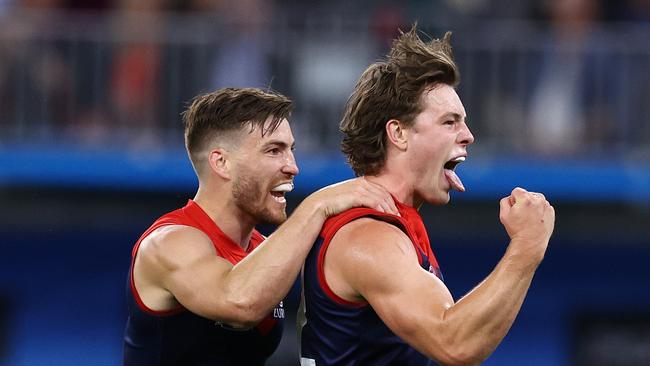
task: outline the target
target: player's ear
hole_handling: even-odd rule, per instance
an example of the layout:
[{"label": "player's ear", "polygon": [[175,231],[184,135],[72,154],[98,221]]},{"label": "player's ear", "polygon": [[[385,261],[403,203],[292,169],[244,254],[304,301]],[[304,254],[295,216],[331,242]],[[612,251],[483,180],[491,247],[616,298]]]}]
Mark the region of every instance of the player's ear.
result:
[{"label": "player's ear", "polygon": [[404,127],[400,121],[395,119],[390,119],[392,120],[387,121],[385,128],[386,128],[387,140],[388,143],[391,144],[400,150],[406,150],[407,146],[407,137],[408,131]]},{"label": "player's ear", "polygon": [[208,164],[211,170],[218,175],[225,179],[231,179],[230,169],[231,163],[229,159],[229,155],[227,150],[221,147],[211,150],[208,154]]}]

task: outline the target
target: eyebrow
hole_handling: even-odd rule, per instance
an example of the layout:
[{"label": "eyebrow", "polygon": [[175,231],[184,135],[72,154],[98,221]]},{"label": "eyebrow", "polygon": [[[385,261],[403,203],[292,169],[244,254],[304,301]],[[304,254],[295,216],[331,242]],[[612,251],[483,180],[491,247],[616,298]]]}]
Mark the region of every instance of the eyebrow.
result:
[{"label": "eyebrow", "polygon": [[443,120],[447,120],[445,119],[451,118],[455,121],[462,121],[464,118],[466,121],[467,117],[463,118],[463,116],[457,113],[453,112],[448,112],[450,113],[446,113],[440,118]]},{"label": "eyebrow", "polygon": [[[279,140],[272,140],[267,142],[261,147],[264,149],[273,145],[281,147],[289,147],[289,143],[288,145],[286,142]],[[292,149],[295,148],[295,140],[290,146]]]}]

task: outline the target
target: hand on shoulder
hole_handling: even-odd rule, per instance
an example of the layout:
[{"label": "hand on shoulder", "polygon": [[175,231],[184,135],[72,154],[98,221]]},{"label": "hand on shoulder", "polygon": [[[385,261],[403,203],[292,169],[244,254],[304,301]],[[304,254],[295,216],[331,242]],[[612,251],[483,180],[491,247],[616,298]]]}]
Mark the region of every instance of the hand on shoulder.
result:
[{"label": "hand on shoulder", "polygon": [[320,207],[326,218],[327,217],[338,214],[348,209],[355,207],[366,207],[387,213],[398,214],[397,208],[390,193],[383,187],[375,183],[370,182],[363,177],[360,177],[327,186],[315,192],[306,199]]}]

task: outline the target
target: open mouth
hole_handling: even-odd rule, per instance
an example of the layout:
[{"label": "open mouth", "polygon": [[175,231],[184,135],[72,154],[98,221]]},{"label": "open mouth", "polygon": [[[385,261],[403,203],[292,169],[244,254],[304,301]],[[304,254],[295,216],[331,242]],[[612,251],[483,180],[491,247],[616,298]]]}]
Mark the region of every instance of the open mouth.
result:
[{"label": "open mouth", "polygon": [[294,187],[293,182],[289,182],[278,185],[272,189],[271,188],[270,194],[271,196],[276,202],[281,203],[285,203],[286,201],[285,194],[288,192],[292,191]]},{"label": "open mouth", "polygon": [[454,170],[457,165],[465,161],[467,159],[463,156],[454,158],[448,161],[444,164],[444,173],[451,187],[457,191],[464,192],[465,188],[462,182]]}]

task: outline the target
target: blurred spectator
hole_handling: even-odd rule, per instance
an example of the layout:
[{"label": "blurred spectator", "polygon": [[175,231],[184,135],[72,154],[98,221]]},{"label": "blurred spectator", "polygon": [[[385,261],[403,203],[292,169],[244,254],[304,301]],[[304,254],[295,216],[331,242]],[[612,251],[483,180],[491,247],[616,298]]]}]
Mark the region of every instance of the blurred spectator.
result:
[{"label": "blurred spectator", "polygon": [[[57,18],[49,12],[56,14],[63,4],[63,0],[23,0],[4,6],[3,15],[0,19],[0,31],[4,35],[0,40],[0,49],[2,56],[0,63],[0,121],[13,124],[12,137],[41,139],[48,138],[62,129],[70,116],[69,100],[71,89],[71,72],[64,59],[61,43],[42,37],[54,27]],[[25,10],[31,11],[27,16]]]},{"label": "blurred spectator", "polygon": [[399,30],[407,31],[410,26],[404,13],[405,13],[404,5],[391,2],[387,2],[376,7],[376,9],[370,21],[371,30],[381,45],[378,54],[384,54],[390,49],[393,40],[399,36]]},{"label": "blurred spectator", "polygon": [[268,87],[271,82],[270,57],[271,38],[268,33],[269,25],[269,17],[273,16],[274,2],[265,0],[239,0],[234,2],[225,0],[218,0],[214,1],[195,1],[195,10],[203,12],[213,12],[224,26],[219,41],[219,46],[211,72],[209,89],[214,90],[219,88],[232,86],[241,87]]},{"label": "blurred spectator", "polygon": [[631,121],[631,125],[626,134],[627,142],[633,142],[639,147],[633,152],[646,162],[650,160],[650,151],[648,141],[650,141],[650,96],[650,35],[648,31],[650,24],[650,0],[628,0],[620,3],[622,20],[636,22],[635,30],[642,30],[638,32],[629,32],[625,35],[626,43],[638,46],[626,55],[625,65],[626,79],[629,85],[624,96],[631,108],[627,112]]},{"label": "blurred spectator", "polygon": [[157,144],[157,111],[161,108],[159,101],[162,52],[161,38],[164,19],[162,15],[164,0],[120,0],[118,11],[113,27],[117,39],[121,41],[114,52],[110,81],[110,91],[113,116],[118,122],[120,129],[138,143]]},{"label": "blurred spectator", "polygon": [[606,105],[600,103],[604,101],[603,95],[598,95],[605,86],[605,70],[599,67],[600,60],[591,52],[596,39],[594,31],[601,12],[600,3],[592,0],[547,0],[546,4],[551,28],[551,38],[546,46],[542,59],[541,71],[533,91],[530,108],[530,127],[528,131],[529,145],[535,152],[543,154],[564,154],[578,152],[584,148],[584,143],[594,136],[603,137],[607,132],[606,117],[608,113]]},{"label": "blurred spectator", "polygon": [[[581,153],[588,148],[612,147],[611,141],[636,144],[624,149],[637,149],[650,139],[650,102],[650,75],[647,50],[647,27],[630,21],[650,22],[650,0],[528,0],[514,3],[506,0],[410,0],[350,1],[228,0],[0,0],[0,138],[21,141],[56,140],[62,136],[82,145],[104,147],[115,140],[156,145],[166,129],[180,128],[179,115],[185,103],[195,94],[225,86],[270,86],[287,91],[300,103],[295,115],[309,124],[294,126],[307,131],[301,140],[314,141],[315,148],[330,147],[334,151],[339,138],[335,123],[353,82],[364,65],[388,47],[398,28],[405,29],[416,19],[431,37],[439,37],[447,29],[464,42],[455,51],[464,71],[459,93],[475,99],[472,123],[475,131],[482,136],[479,146],[498,154],[524,148],[543,154]],[[524,16],[534,8],[544,9],[533,20],[551,20],[550,32],[542,31]],[[625,21],[602,30],[598,20]],[[521,120],[530,122],[530,128],[518,129]],[[182,17],[166,10],[183,10]]]}]

